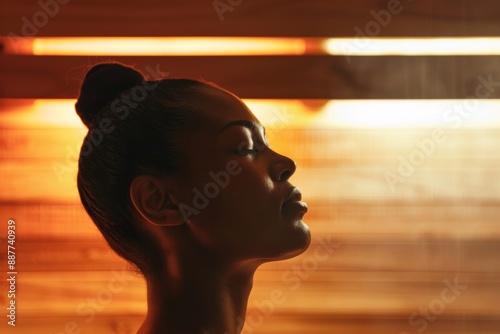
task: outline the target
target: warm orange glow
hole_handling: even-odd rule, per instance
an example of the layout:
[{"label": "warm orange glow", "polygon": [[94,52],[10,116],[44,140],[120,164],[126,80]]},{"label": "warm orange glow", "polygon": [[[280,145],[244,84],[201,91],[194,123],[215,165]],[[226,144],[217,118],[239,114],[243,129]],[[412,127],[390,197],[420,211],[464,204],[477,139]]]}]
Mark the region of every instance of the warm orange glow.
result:
[{"label": "warm orange glow", "polygon": [[58,37],[46,38],[17,38],[7,39],[7,52],[19,54],[48,55],[118,55],[127,56],[131,55],[160,56],[202,55],[206,56],[225,55],[301,55],[305,53],[305,41],[300,38],[263,38],[241,37],[117,37],[109,38],[75,37],[68,38]]},{"label": "warm orange glow", "polygon": [[57,127],[84,127],[77,115],[74,108],[75,100],[65,99],[40,100],[30,100],[23,103],[9,105],[5,106],[0,114],[0,126],[11,128]]},{"label": "warm orange glow", "polygon": [[376,128],[431,127],[466,127],[497,127],[500,123],[500,116],[497,112],[500,104],[500,100],[439,100],[341,100],[329,101],[313,122],[315,126],[353,127]]},{"label": "warm orange glow", "polygon": [[[485,100],[333,100],[265,99],[243,99],[252,111],[266,127],[293,127],[342,128],[346,127],[363,128],[446,127],[454,127],[458,124],[462,127],[500,127],[500,115],[497,111],[500,107],[500,100],[493,99]],[[84,128],[74,109],[75,100],[69,99],[52,100],[31,100],[31,103],[24,103],[17,106],[3,107],[0,116],[0,125],[7,127],[61,127]]]},{"label": "warm orange glow", "polygon": [[448,38],[440,37],[430,38],[426,37],[414,38],[361,38],[357,37],[341,38],[289,38],[267,37],[47,37],[33,38],[9,37],[3,39],[4,52],[8,54],[51,55],[117,55],[130,56],[134,55],[147,56],[213,56],[262,55],[303,55],[307,54],[345,56],[371,56],[394,55],[402,56],[433,55],[439,56],[448,55],[500,55],[500,37],[454,37]]},{"label": "warm orange glow", "polygon": [[[416,332],[407,319],[418,312],[418,319],[425,319],[423,314],[435,316],[443,333],[454,333],[465,324],[476,334],[483,328],[496,332],[500,307],[493,297],[500,287],[497,253],[500,237],[498,199],[499,180],[497,150],[500,143],[497,129],[483,129],[500,126],[499,112],[500,100],[424,100],[412,101],[390,100],[278,100],[244,99],[267,128],[273,150],[294,159],[298,167],[290,182],[300,187],[310,208],[306,222],[314,233],[313,242],[302,255],[286,261],[266,263],[256,274],[248,305],[248,324],[259,323],[262,327],[246,327],[260,333],[292,332],[311,333],[365,333],[376,325],[380,333]],[[0,149],[1,203],[2,222],[15,218],[18,238],[15,250],[19,260],[19,288],[16,297],[19,313],[16,334],[77,332],[116,333],[136,333],[147,312],[146,282],[109,248],[82,207],[76,184],[79,154],[86,131],[74,111],[74,100],[0,100],[0,125],[2,132]],[[464,126],[477,127],[445,131],[442,141],[432,141],[434,132],[423,126],[454,126],[457,119]],[[264,317],[262,305],[274,306],[274,314]],[[388,183],[388,172],[396,178],[397,183]]]},{"label": "warm orange glow", "polygon": [[321,128],[384,128],[453,127],[498,127],[500,123],[500,116],[497,111],[500,106],[500,100],[382,100],[312,100],[316,103],[307,103],[307,100],[256,100],[250,99],[245,101],[250,108],[263,123],[269,126],[275,126]]}]

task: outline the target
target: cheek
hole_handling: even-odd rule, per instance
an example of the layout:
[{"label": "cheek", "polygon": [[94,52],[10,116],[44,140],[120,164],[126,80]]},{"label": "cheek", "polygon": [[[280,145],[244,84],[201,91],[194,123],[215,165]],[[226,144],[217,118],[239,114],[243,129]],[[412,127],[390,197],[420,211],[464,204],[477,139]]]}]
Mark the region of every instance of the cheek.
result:
[{"label": "cheek", "polygon": [[279,219],[279,212],[281,200],[276,194],[273,183],[266,173],[254,165],[248,166],[241,164],[241,172],[235,175],[228,173],[212,173],[213,178],[198,187],[206,199],[206,205],[203,209],[199,210],[199,214],[193,217],[192,224],[212,243],[230,243],[235,242],[240,243],[258,238]]},{"label": "cheek", "polygon": [[228,186],[221,194],[221,198],[228,202],[232,202],[240,208],[252,211],[260,211],[266,209],[271,203],[272,196],[276,196],[276,191],[275,186],[269,176],[265,167],[254,164],[241,165],[241,173],[232,177]]},{"label": "cheek", "polygon": [[267,211],[272,201],[269,201],[273,195],[273,184],[269,178],[261,171],[243,166],[241,166],[241,172],[236,175],[230,175],[226,184],[220,183],[226,187],[221,187],[217,195],[213,197],[210,203],[207,207],[207,212],[215,219],[233,219],[244,220],[249,217],[253,219],[261,213]]}]

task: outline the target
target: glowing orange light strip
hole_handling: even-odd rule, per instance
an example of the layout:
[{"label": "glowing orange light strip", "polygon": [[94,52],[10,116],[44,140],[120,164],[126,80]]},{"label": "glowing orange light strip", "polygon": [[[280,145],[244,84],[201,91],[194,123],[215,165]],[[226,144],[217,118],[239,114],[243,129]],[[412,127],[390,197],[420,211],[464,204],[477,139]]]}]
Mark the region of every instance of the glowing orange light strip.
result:
[{"label": "glowing orange light strip", "polygon": [[447,38],[439,37],[431,38],[427,37],[417,38],[363,38],[358,37],[344,38],[298,38],[256,37],[42,37],[38,38],[6,37],[1,40],[6,54],[88,56],[94,55],[153,56],[223,56],[252,55],[305,55],[366,56],[398,55],[403,56],[432,55],[436,56],[453,55],[500,55],[500,37],[459,37]]},{"label": "glowing orange light strip", "polygon": [[115,55],[130,56],[134,55],[143,56],[161,56],[165,55],[176,56],[247,55],[301,55],[305,53],[306,46],[304,40],[300,38],[264,38],[242,37],[226,37],[222,38],[212,37],[119,37],[107,38],[73,37],[69,38],[64,37],[42,38],[6,38],[6,53],[19,54],[46,55],[66,55],[70,56],[83,55]]}]

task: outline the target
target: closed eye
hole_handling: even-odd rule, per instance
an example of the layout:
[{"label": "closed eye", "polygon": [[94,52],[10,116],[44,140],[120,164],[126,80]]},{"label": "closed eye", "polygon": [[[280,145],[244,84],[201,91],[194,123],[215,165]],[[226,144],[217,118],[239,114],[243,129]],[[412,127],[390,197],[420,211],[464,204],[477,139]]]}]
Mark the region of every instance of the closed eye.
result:
[{"label": "closed eye", "polygon": [[263,142],[255,141],[253,147],[247,148],[251,145],[245,145],[243,142],[238,148],[239,155],[240,154],[245,155],[256,154],[268,148],[270,146],[266,143],[268,142]]},{"label": "closed eye", "polygon": [[224,126],[220,131],[221,132],[225,130],[234,126],[238,126],[244,129],[246,139],[239,144],[237,148],[237,153],[241,155],[254,155],[261,151],[262,151],[269,147],[267,141],[265,137],[265,129],[259,124],[252,121],[242,120],[237,120],[229,123]]},{"label": "closed eye", "polygon": [[238,154],[243,155],[253,155],[257,153],[258,151],[259,150],[255,147],[249,147],[247,146],[251,146],[247,144],[249,143],[241,143],[238,147],[237,152],[238,150]]},{"label": "closed eye", "polygon": [[258,153],[259,152],[255,149],[241,149],[237,152],[239,152],[239,154],[244,155],[254,155]]}]

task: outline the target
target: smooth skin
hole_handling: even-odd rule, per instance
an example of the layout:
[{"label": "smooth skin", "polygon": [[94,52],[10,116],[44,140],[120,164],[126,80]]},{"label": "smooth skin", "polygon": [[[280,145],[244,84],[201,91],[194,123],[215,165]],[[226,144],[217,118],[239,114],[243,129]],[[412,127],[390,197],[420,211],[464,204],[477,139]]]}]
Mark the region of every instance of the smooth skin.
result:
[{"label": "smooth skin", "polygon": [[[160,178],[147,175],[138,176],[131,184],[130,195],[140,222],[149,235],[163,264],[156,272],[145,274],[148,292],[148,314],[138,334],[188,333],[212,334],[241,333],[255,271],[264,262],[290,258],[303,252],[310,243],[310,232],[306,224],[301,220],[308,208],[300,200],[300,193],[288,181],[296,169],[294,161],[273,151],[266,143],[264,129],[258,120],[240,99],[227,91],[206,85],[198,88],[197,129],[187,138],[185,167],[175,175]],[[194,207],[195,189],[203,190],[209,182],[214,182],[212,174],[227,170],[230,161],[234,172],[225,186],[201,209],[187,216],[179,207]]]}]

